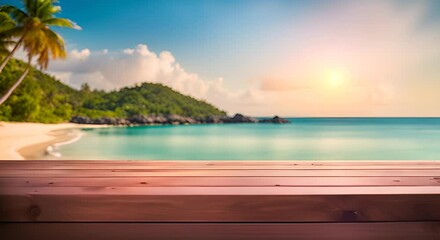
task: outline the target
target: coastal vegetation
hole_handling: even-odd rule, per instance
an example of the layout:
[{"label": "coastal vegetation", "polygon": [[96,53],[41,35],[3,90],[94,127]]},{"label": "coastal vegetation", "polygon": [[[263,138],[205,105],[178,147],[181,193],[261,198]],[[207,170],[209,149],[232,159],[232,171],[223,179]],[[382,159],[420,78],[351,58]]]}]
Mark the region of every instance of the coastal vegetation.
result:
[{"label": "coastal vegetation", "polygon": [[[78,91],[31,66],[35,63],[41,70],[47,69],[50,59],[65,58],[66,54],[64,40],[59,34],[52,30],[52,26],[80,29],[75,23],[68,19],[54,17],[61,9],[55,0],[23,0],[23,9],[13,6],[0,6],[0,120],[5,121],[18,121],[52,123],[69,121],[74,115],[92,119],[103,118],[129,118],[134,116],[163,115],[175,114],[182,116],[200,117],[207,116],[225,116],[224,112],[205,102],[186,96],[174,91],[170,88],[159,84],[145,83],[108,92],[100,90],[92,90],[86,83]],[[12,57],[20,47],[28,54],[26,63]]]},{"label": "coastal vegetation", "polygon": [[[4,103],[11,95],[15,89],[19,86],[28,74],[35,57],[36,63],[41,69],[46,69],[50,59],[65,58],[66,54],[64,41],[62,37],[51,28],[52,26],[80,29],[75,23],[68,19],[55,17],[55,15],[61,11],[61,7],[54,5],[57,1],[53,0],[23,0],[24,9],[8,5],[0,7],[1,16],[0,20],[6,24],[4,28],[0,30],[0,34],[2,45],[1,49],[6,52],[0,64],[0,73],[1,73],[18,49],[22,47],[27,54],[27,65],[14,83],[9,87],[7,91],[3,92],[0,98],[0,104]],[[13,45],[12,50],[8,52],[8,45]]]},{"label": "coastal vegetation", "polygon": [[[110,117],[115,118],[126,118],[139,115],[164,114],[177,114],[183,116],[224,116],[225,112],[205,102],[179,93],[161,84],[145,83],[112,91],[93,90],[86,83],[79,91],[64,84],[55,78],[36,69],[31,67],[29,73],[23,82],[6,102],[0,106],[0,121],[18,121],[52,123],[69,121],[74,116],[82,116],[92,118]],[[21,60],[11,59],[0,75],[0,93],[5,92],[13,82],[23,71],[28,65]]]}]

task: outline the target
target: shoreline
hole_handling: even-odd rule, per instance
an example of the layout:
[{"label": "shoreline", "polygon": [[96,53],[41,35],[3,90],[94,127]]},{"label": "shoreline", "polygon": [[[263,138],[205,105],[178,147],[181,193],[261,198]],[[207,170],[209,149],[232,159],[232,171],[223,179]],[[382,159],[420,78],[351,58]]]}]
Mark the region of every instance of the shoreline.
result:
[{"label": "shoreline", "polygon": [[12,122],[0,122],[0,160],[31,160],[40,159],[46,155],[48,147],[57,144],[68,142],[78,138],[78,134],[73,134],[71,133],[83,128],[96,128],[109,127],[104,125],[93,125],[69,123],[51,124],[34,123]]},{"label": "shoreline", "polygon": [[69,128],[65,129],[61,129],[53,130],[46,134],[55,138],[53,140],[41,143],[25,146],[17,150],[17,151],[25,160],[40,159],[45,157],[50,154],[48,150],[55,145],[60,143],[69,142],[76,138],[77,136],[71,133],[78,128]]}]

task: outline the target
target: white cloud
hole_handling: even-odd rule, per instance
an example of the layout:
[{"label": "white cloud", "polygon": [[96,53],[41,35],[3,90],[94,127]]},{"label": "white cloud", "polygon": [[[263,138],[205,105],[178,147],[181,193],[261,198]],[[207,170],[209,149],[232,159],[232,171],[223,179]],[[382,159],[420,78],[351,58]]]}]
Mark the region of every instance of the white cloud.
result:
[{"label": "white cloud", "polygon": [[134,53],[134,49],[124,49],[123,52],[124,53],[128,55],[132,55]]},{"label": "white cloud", "polygon": [[64,61],[55,61],[50,65],[49,72],[71,86],[78,88],[84,83],[88,83],[91,87],[96,89],[113,90],[143,82],[160,83],[168,86],[184,94],[189,95],[198,99],[203,99],[227,110],[234,109],[235,100],[241,98],[245,91],[233,91],[227,90],[224,86],[222,78],[211,80],[203,80],[197,74],[188,72],[177,62],[172,53],[168,51],[164,51],[157,54],[149,50],[146,44],[140,44],[134,48],[125,49],[120,52],[110,52],[106,50],[93,52],[88,49],[76,50],[69,51],[68,58]]},{"label": "white cloud", "polygon": [[84,49],[80,51],[76,50],[71,51],[70,54],[72,57],[72,58],[76,59],[81,60],[87,59],[90,55],[90,50],[88,49]]}]

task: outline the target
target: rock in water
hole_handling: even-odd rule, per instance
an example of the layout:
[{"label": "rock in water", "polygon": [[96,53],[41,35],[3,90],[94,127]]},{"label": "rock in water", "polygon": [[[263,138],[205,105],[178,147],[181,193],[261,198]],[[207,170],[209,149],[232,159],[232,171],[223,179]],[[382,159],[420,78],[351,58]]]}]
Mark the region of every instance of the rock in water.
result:
[{"label": "rock in water", "polygon": [[242,115],[237,113],[237,114],[233,115],[235,116],[231,118],[226,120],[225,123],[256,123],[259,121],[255,118],[251,117]]},{"label": "rock in water", "polygon": [[283,124],[289,123],[291,122],[286,119],[278,117],[280,116],[276,116],[270,119],[265,119],[258,121],[261,123],[266,123]]}]

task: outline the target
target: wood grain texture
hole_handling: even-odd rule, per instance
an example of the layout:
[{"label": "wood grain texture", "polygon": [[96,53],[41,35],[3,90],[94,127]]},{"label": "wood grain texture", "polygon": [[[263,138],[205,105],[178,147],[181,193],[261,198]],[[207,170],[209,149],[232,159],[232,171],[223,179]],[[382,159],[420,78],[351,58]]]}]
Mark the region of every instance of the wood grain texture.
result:
[{"label": "wood grain texture", "polygon": [[36,221],[69,222],[87,221],[98,222],[163,222],[190,222],[194,221],[199,222],[207,221],[214,222],[348,222],[407,221],[440,221],[440,195],[309,195],[207,195],[182,195],[177,193],[173,195],[119,195],[116,190],[114,195],[91,194],[83,195],[74,192],[55,195],[34,194],[0,195],[0,222],[32,222]]},{"label": "wood grain texture", "polygon": [[215,169],[211,170],[175,169],[113,169],[91,170],[87,169],[75,170],[68,169],[64,170],[54,169],[50,170],[44,169],[40,170],[24,169],[16,169],[12,170],[4,169],[0,169],[0,177],[4,178],[9,177],[60,177],[106,177],[110,176],[117,177],[137,177],[160,176],[166,177],[179,176],[223,176],[227,177],[238,176],[252,176],[256,177],[279,176],[291,177],[300,176],[309,177],[332,176],[389,176],[393,177],[404,176],[425,176],[440,177],[440,170],[385,170],[381,169],[373,170],[315,170],[311,169],[305,170],[289,170],[285,169],[281,170],[250,169],[244,170],[221,170]]},{"label": "wood grain texture", "polygon": [[72,160],[66,161],[52,160],[50,165],[46,161],[32,160],[27,161],[0,161],[0,169],[165,169],[256,169],[339,169],[432,169],[440,169],[440,161],[335,161],[267,161],[162,161],[136,161],[132,160],[122,161],[117,160],[105,161],[107,164],[100,164],[104,161],[90,160]]},{"label": "wood grain texture", "polygon": [[432,177],[131,177],[133,178],[119,177],[85,178],[76,178],[62,177],[64,178],[48,177],[34,178],[28,177],[22,178],[0,178],[0,187],[97,187],[192,187],[304,187],[308,186],[313,187],[322,187],[326,186],[330,187],[345,186],[351,187],[384,186],[440,186],[440,178]]},{"label": "wood grain texture", "polygon": [[0,194],[3,195],[92,195],[102,195],[106,196],[119,195],[128,196],[132,195],[155,196],[168,196],[177,195],[182,196],[207,195],[248,196],[271,195],[297,196],[310,195],[388,195],[405,195],[409,194],[416,195],[440,195],[440,186],[387,186],[361,187],[147,187],[56,187],[46,186],[44,187],[0,187]]},{"label": "wood grain texture", "polygon": [[201,240],[222,240],[227,239],[234,240],[244,239],[259,240],[263,239],[280,240],[294,239],[299,240],[313,240],[317,239],[332,240],[438,240],[440,236],[440,222],[406,222],[404,223],[365,223],[361,224],[345,223],[330,223],[324,224],[320,223],[308,224],[197,224],[150,224],[128,223],[76,223],[72,224],[58,223],[12,224],[0,224],[0,238],[6,240],[52,239],[73,240],[81,239],[110,240],[119,239],[142,240],[146,239],[153,240],[169,239],[174,240],[188,239]]},{"label": "wood grain texture", "polygon": [[337,162],[295,161],[80,161],[0,161],[0,239],[81,239],[200,239],[410,239],[439,239],[440,205],[440,161],[341,161]]},{"label": "wood grain texture", "polygon": [[346,170],[377,170],[375,169],[386,170],[388,169],[393,170],[440,170],[440,164],[420,165],[410,164],[398,165],[382,164],[358,165],[354,164],[340,165],[305,164],[282,164],[278,163],[270,164],[245,164],[241,165],[231,164],[192,163],[185,164],[172,164],[174,165],[157,163],[149,164],[130,163],[124,164],[116,164],[111,162],[107,164],[100,164],[86,163],[82,164],[78,163],[62,164],[64,163],[47,165],[48,164],[26,162],[18,163],[8,163],[0,162],[0,169],[19,169],[46,170],[50,169],[69,170],[80,170],[84,169],[89,170],[102,170],[107,169],[116,170],[146,169],[144,170],[164,169],[201,170],[256,170],[260,169],[269,170]]}]

